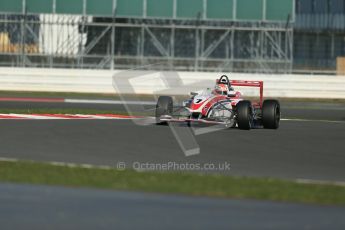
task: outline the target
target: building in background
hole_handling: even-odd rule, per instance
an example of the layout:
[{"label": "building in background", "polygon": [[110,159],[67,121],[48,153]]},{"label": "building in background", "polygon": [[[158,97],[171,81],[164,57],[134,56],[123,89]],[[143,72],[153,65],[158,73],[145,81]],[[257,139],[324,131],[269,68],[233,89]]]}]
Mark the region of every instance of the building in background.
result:
[{"label": "building in background", "polygon": [[336,61],[337,57],[345,56],[345,0],[296,0],[296,20],[294,26],[294,69],[296,70],[309,72],[310,70],[321,71],[336,71]]}]

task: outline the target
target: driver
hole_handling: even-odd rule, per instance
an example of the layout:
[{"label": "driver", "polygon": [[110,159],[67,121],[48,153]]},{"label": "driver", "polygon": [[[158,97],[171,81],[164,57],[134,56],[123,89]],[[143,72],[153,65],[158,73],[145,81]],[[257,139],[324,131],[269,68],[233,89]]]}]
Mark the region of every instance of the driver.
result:
[{"label": "driver", "polygon": [[231,84],[226,75],[222,75],[219,81],[218,79],[217,82],[215,86],[214,92],[217,94],[224,95],[228,95],[231,91],[235,90],[231,87]]},{"label": "driver", "polygon": [[214,90],[216,94],[224,95],[228,95],[229,89],[228,85],[226,84],[221,84],[217,83],[215,86],[215,90]]}]

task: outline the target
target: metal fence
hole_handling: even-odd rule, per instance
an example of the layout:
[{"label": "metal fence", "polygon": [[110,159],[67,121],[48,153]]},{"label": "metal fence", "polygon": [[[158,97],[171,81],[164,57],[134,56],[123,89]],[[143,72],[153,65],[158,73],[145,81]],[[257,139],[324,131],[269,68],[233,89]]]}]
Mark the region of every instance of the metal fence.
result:
[{"label": "metal fence", "polygon": [[0,15],[0,66],[23,66],[36,67],[118,69],[125,68],[133,68],[137,66],[155,64],[162,69],[171,70],[216,71],[263,72],[290,72],[292,67],[293,43],[293,30],[290,23],[205,21],[201,20],[171,20],[118,18],[71,15],[41,14],[37,15]]},{"label": "metal fence", "polygon": [[182,0],[65,0],[0,0],[0,66],[14,66],[72,68],[124,69],[153,64],[158,68],[167,70],[214,71],[258,72],[272,73],[270,72],[326,73],[335,74],[337,69],[337,58],[345,56],[345,5],[344,0]]}]

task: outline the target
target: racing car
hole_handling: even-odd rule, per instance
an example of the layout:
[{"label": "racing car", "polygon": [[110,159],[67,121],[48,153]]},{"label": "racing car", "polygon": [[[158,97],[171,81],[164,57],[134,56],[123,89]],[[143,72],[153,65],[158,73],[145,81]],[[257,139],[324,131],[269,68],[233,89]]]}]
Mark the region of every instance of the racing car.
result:
[{"label": "racing car", "polygon": [[[280,105],[279,101],[270,99],[268,100],[263,100],[263,81],[253,81],[231,80],[225,75],[216,80],[216,84],[213,90],[209,88],[208,89],[195,92],[191,92],[191,97],[183,102],[181,106],[175,106],[172,97],[168,96],[159,96],[155,110],[156,124],[166,124],[170,122],[183,122],[190,126],[193,123],[219,124],[225,126],[225,128],[233,128],[238,127],[239,129],[248,130],[255,128],[278,129],[280,121]],[[252,102],[243,98],[241,92],[234,89],[233,86],[256,87],[260,88],[260,102]]]}]

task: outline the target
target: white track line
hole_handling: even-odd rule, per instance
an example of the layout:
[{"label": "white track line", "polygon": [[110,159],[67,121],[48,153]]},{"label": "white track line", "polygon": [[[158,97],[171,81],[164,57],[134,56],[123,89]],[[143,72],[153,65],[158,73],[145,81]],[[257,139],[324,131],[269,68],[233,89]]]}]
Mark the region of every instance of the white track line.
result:
[{"label": "white track line", "polygon": [[86,117],[84,118],[80,118],[83,119],[110,119],[122,120],[126,120],[139,119],[136,117],[111,117],[99,115],[90,115],[76,114],[76,116],[81,117]]},{"label": "white track line", "polygon": [[297,183],[306,184],[313,184],[328,185],[345,186],[345,182],[343,181],[333,181],[335,182],[330,181],[318,180],[308,179],[304,179],[300,178],[295,180]]},{"label": "white track line", "polygon": [[119,115],[113,114],[115,115],[95,115],[69,114],[33,114],[35,115],[29,114],[0,114],[0,120],[17,119],[24,119],[41,120],[60,120],[75,119],[75,120],[79,119],[83,120],[92,119],[98,119],[123,120],[127,120],[138,119],[138,117],[135,117]]},{"label": "white track line", "polygon": [[152,101],[130,101],[112,100],[93,100],[75,99],[65,99],[64,102],[67,103],[72,103],[91,104],[105,104],[122,105],[126,105],[124,104],[131,105],[156,105],[156,102]]},{"label": "white track line", "polygon": [[20,159],[12,158],[0,157],[0,161],[3,162],[18,162],[19,160]]},{"label": "white track line", "polygon": [[340,123],[345,124],[345,121],[341,121],[329,120],[321,120],[305,119],[281,119],[281,121],[290,121],[305,122],[315,122],[330,123]]},{"label": "white track line", "polygon": [[0,162],[21,162],[40,163],[48,164],[54,166],[66,167],[75,168],[95,169],[111,170],[114,169],[114,170],[117,168],[106,165],[101,165],[83,164],[72,163],[53,161],[39,161],[27,160],[23,160],[15,158],[12,158],[0,157]]},{"label": "white track line", "polygon": [[[52,117],[36,115],[24,114],[8,114],[11,116],[16,116],[24,119],[28,119],[43,120],[52,120],[57,119],[56,117]],[[65,118],[57,118],[60,119],[67,119]]]}]

